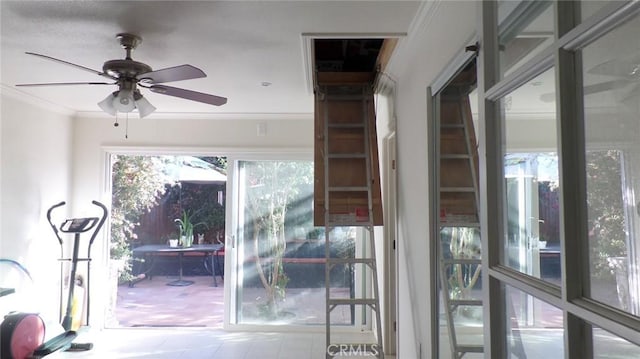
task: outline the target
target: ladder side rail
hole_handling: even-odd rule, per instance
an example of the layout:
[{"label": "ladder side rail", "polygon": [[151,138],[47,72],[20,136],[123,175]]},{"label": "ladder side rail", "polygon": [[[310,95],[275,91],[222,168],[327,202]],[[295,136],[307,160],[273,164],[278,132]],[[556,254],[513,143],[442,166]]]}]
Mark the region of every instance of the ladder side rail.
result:
[{"label": "ladder side rail", "polygon": [[[459,105],[458,107],[462,121],[466,147],[468,156],[469,166],[474,192],[476,211],[476,216],[475,220],[479,222],[480,219],[479,214],[480,208],[479,187],[477,170],[478,160],[477,138],[473,126],[473,119],[469,116],[470,110],[469,96],[460,93],[459,98]],[[459,352],[461,357],[467,352],[476,352],[477,348],[474,346],[468,346],[465,350]],[[473,135],[474,143],[471,142],[471,131],[473,131]]]},{"label": "ladder side rail", "polygon": [[[444,310],[445,320],[447,327],[451,356],[459,359],[457,341],[454,322],[450,300],[450,292],[448,280],[446,260],[443,253],[441,232],[444,226],[441,222],[440,214],[438,214],[436,224],[440,230],[438,232],[437,245],[436,249],[437,253],[440,283],[440,298]],[[440,141],[442,128],[464,128],[464,124],[459,126],[453,125],[442,126],[441,122],[437,121],[436,130],[439,135],[436,137],[436,155],[438,160],[436,162],[436,176],[435,176],[439,207],[442,206],[441,196],[442,198],[441,169],[441,163],[443,156]],[[445,226],[451,226],[449,223]]]},{"label": "ladder side rail", "polygon": [[450,299],[450,291],[447,272],[443,252],[440,244],[438,247],[440,273],[441,289],[441,296],[444,302],[445,316],[446,322],[448,329],[451,354],[458,357],[458,346],[453,315],[454,308],[451,306]]},{"label": "ladder side rail", "polygon": [[[464,99],[461,92],[457,97],[458,99],[456,108],[462,123],[458,126],[438,126],[437,131],[441,134],[441,128],[461,128],[463,132],[466,155],[442,155],[438,141],[437,152],[438,159],[436,173],[441,173],[441,169],[440,162],[442,158],[463,158],[467,160],[469,172],[472,182],[472,186],[475,203],[475,218],[473,223],[467,223],[463,221],[456,223],[442,223],[439,217],[437,221],[438,228],[449,227],[478,227],[479,214],[479,192],[476,167],[477,159],[477,150],[471,142],[471,135],[469,126],[473,126],[472,120],[468,115],[467,109],[469,104],[468,97]],[[453,313],[457,309],[459,305],[475,305],[474,301],[455,300],[450,297],[450,286],[449,286],[447,269],[450,268],[454,269],[457,264],[472,264],[475,260],[458,259],[454,258],[450,259],[445,259],[442,247],[442,241],[439,237],[437,250],[439,261],[441,288],[442,292],[441,295],[445,310],[445,317],[448,329],[452,356],[459,359],[463,357],[466,353],[482,353],[482,346],[459,345],[458,341]],[[438,195],[439,200],[443,191],[438,176],[437,181]]]},{"label": "ladder side rail", "polygon": [[[459,108],[461,117],[463,124],[463,128],[465,139],[465,143],[468,155],[469,155],[469,163],[472,180],[472,184],[474,189],[476,210],[476,220],[479,221],[479,210],[480,206],[479,201],[479,191],[478,176],[476,172],[477,160],[477,141],[472,146],[469,126],[473,127],[472,118],[469,118],[468,114],[465,110],[469,108],[469,100],[467,95],[463,98],[460,94],[460,100],[461,100]],[[474,138],[476,138],[474,129]]]},{"label": "ladder side rail", "polygon": [[373,268],[368,268],[372,273],[373,291],[373,295],[375,299],[375,305],[376,329],[377,339],[380,356],[382,358],[384,353],[382,339],[383,341],[382,333],[381,316],[381,312],[379,294],[379,286],[377,272],[377,265],[375,264],[376,258],[374,231],[373,225],[368,226],[369,232],[368,234],[370,239],[371,252],[371,256],[374,260]]},{"label": "ladder side rail", "polygon": [[328,161],[329,145],[329,107],[327,97],[327,88],[323,86],[319,95],[323,110],[323,138],[324,152],[322,156],[324,169],[324,204],[325,240],[325,304],[326,308],[325,327],[325,332],[326,340],[325,351],[328,358],[332,357],[329,354],[328,349],[331,344],[330,325],[331,327],[331,312],[333,309],[330,303],[330,278],[331,266],[329,262],[330,254],[330,235],[331,229],[329,226],[329,211],[330,207],[329,184],[329,165]]},{"label": "ladder side rail", "polygon": [[382,339],[381,312],[379,297],[379,287],[377,271],[377,259],[375,249],[373,206],[372,183],[373,179],[372,172],[372,155],[371,136],[372,132],[370,126],[372,125],[369,111],[371,98],[370,93],[372,90],[367,86],[363,86],[363,113],[364,129],[365,133],[364,138],[366,169],[366,173],[368,204],[368,233],[370,245],[370,255],[373,260],[373,267],[369,269],[372,271],[373,295],[375,299],[375,310],[377,339],[381,355],[383,355]]}]

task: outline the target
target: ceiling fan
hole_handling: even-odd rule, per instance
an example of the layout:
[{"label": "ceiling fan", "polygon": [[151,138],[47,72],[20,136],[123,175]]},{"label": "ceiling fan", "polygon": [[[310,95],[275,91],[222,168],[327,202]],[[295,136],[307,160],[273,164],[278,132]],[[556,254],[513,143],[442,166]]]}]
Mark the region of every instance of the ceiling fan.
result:
[{"label": "ceiling fan", "polygon": [[[583,87],[582,91],[585,96],[596,94],[603,92],[612,92],[616,101],[626,105],[629,102],[636,102],[636,98],[640,93],[640,53],[635,53],[630,56],[618,59],[609,60],[598,64],[590,68],[587,73],[591,75],[603,75],[615,78],[615,79],[587,85]],[[551,102],[555,100],[556,94],[555,93],[545,93],[540,96],[540,100],[544,102]]]},{"label": "ceiling fan", "polygon": [[40,83],[19,84],[15,86],[48,86],[71,85],[115,85],[119,88],[98,104],[100,108],[111,115],[115,115],[119,112],[130,112],[137,108],[140,116],[145,117],[157,109],[143,97],[138,87],[146,88],[153,92],[217,106],[225,105],[227,98],[180,88],[163,85],[168,82],[207,77],[205,73],[200,69],[188,64],[166,68],[154,71],[149,65],[131,59],[131,53],[142,41],[141,37],[127,33],[119,33],[116,37],[126,52],[126,57],[122,59],[108,60],[103,65],[102,71],[100,71],[48,56],[31,52],[25,52],[27,54],[75,67],[109,79],[112,82],[74,82]]}]

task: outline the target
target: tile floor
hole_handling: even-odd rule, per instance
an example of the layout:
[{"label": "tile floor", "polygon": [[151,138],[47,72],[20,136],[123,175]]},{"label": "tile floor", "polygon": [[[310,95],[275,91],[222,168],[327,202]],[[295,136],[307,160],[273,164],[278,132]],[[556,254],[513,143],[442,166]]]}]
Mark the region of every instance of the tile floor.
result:
[{"label": "tile floor", "polygon": [[[325,337],[322,326],[317,325],[314,332],[244,332],[226,331],[222,329],[224,308],[223,281],[218,277],[218,287],[212,286],[212,277],[184,277],[195,282],[185,287],[166,286],[174,277],[157,276],[150,280],[143,280],[131,288],[126,285],[118,287],[115,315],[110,324],[113,328],[83,333],[74,341],[78,343],[91,342],[95,348],[86,352],[58,352],[46,358],[63,359],[103,358],[204,359],[209,358],[222,359],[316,359],[325,358]],[[298,289],[291,288],[288,292],[286,306],[297,313],[294,324],[315,324],[324,318],[324,288],[317,294],[316,289],[304,288]],[[373,342],[371,333],[336,334],[336,342]],[[245,292],[244,298],[248,309],[259,296],[250,289]],[[338,320],[348,322],[350,316],[348,312],[340,314]],[[350,358],[372,358],[372,355],[351,355]]]},{"label": "tile floor", "polygon": [[[325,358],[324,345],[324,333],[279,333],[257,332],[228,332],[220,329],[204,328],[144,329],[140,328],[131,329],[107,329],[94,334],[86,333],[79,336],[76,342],[93,342],[95,347],[89,352],[58,352],[46,357],[53,359],[116,358],[173,359],[291,359],[318,359]],[[371,358],[371,356],[348,356],[352,358]],[[385,356],[386,359],[392,359],[396,357]],[[354,340],[345,336],[345,340]]]}]

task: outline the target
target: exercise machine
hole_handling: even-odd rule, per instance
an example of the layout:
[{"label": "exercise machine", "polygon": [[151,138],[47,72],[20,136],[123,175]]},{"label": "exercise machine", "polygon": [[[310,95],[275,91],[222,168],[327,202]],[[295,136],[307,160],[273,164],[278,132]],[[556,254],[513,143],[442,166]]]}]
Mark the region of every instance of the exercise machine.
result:
[{"label": "exercise machine", "polygon": [[[73,218],[64,220],[58,227],[52,221],[52,212],[56,209],[65,205],[64,201],[52,206],[47,212],[47,219],[54,232],[60,244],[60,273],[61,277],[60,294],[60,304],[61,326],[65,332],[43,343],[45,330],[44,322],[38,314],[15,312],[6,315],[0,327],[1,338],[2,359],[34,359],[43,357],[59,350],[76,351],[86,351],[92,349],[93,343],[72,343],[77,336],[74,324],[74,311],[82,312],[80,308],[74,308],[74,297],[76,286],[77,268],[79,262],[87,262],[87,274],[86,289],[87,293],[86,308],[86,323],[89,324],[90,304],[90,277],[91,247],[98,233],[106,220],[108,213],[106,206],[99,202],[93,200],[92,204],[100,208],[102,213],[100,217]],[[64,259],[64,242],[60,233],[73,235],[72,257]],[[65,312],[62,317],[64,297],[64,262],[70,262],[70,272]],[[87,256],[83,258],[79,257],[81,242],[81,236],[85,233],[90,233],[91,237],[87,246]],[[18,267],[30,278],[28,271],[22,265]],[[79,322],[81,325],[82,317]],[[5,261],[15,262],[10,260]]]},{"label": "exercise machine", "polygon": [[[108,213],[106,206],[96,200],[91,202],[102,210],[102,215],[99,217],[92,217],[67,219],[58,227],[52,222],[51,217],[52,212],[57,208],[64,206],[66,203],[63,201],[51,207],[47,213],[47,219],[60,244],[61,262],[61,279],[60,304],[62,307],[63,299],[63,262],[71,262],[71,269],[69,278],[67,302],[65,314],[62,320],[62,326],[66,331],[71,330],[72,324],[72,314],[78,262],[83,261],[87,263],[87,274],[86,288],[87,294],[86,317],[86,323],[89,324],[90,312],[90,286],[91,282],[90,278],[91,248],[98,233],[106,220]],[[71,258],[64,258],[64,242],[59,232],[74,235],[73,249]],[[87,256],[84,258],[79,258],[80,237],[82,233],[86,233],[92,230],[90,240],[87,247]]]}]

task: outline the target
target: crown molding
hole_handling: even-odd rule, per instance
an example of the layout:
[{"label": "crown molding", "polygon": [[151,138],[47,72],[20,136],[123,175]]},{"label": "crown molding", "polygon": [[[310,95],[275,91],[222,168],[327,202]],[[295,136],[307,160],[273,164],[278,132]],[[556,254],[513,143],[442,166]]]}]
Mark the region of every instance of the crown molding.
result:
[{"label": "crown molding", "polygon": [[289,158],[297,158],[304,159],[311,158],[313,154],[313,146],[303,147],[286,147],[288,146],[278,147],[269,146],[263,147],[211,147],[207,146],[203,147],[199,146],[157,146],[137,145],[105,144],[101,146],[103,152],[111,154],[146,155],[173,155],[177,156],[181,155],[198,156],[228,155],[232,154],[238,156],[238,155],[256,157],[261,157],[272,154],[287,154]]},{"label": "crown molding", "polygon": [[407,57],[409,52],[408,49],[412,48],[420,35],[428,28],[435,17],[443,1],[444,0],[432,0],[421,2],[416,15],[409,26],[408,35],[404,38],[400,39],[394,52],[389,60],[387,67],[387,71],[391,74],[398,74],[402,69],[402,64],[406,63]]},{"label": "crown molding", "polygon": [[[313,113],[193,113],[171,112],[154,112],[143,119],[144,121],[151,120],[231,120],[235,121],[239,120],[262,121],[282,121],[286,120],[299,121],[312,121],[314,117]],[[82,111],[76,113],[76,117],[81,118],[90,118],[115,120],[115,117],[100,111]],[[139,119],[138,113],[132,113],[129,119]],[[126,119],[125,114],[119,114],[118,119],[121,120]]]},{"label": "crown molding", "polygon": [[40,108],[45,110],[64,115],[72,117],[78,113],[74,110],[69,108],[46,100],[41,98],[21,91],[11,86],[8,86],[4,84],[0,84],[0,95],[9,97],[17,100]]},{"label": "crown molding", "polygon": [[[191,113],[169,112],[155,112],[144,119],[161,119],[202,120],[257,120],[255,121],[282,120],[309,121],[313,120],[313,112],[305,113]],[[115,117],[101,111],[77,111],[54,103],[18,90],[10,86],[0,84],[0,95],[9,97],[17,100],[55,113],[78,118],[115,119]],[[133,113],[132,118],[139,119],[138,113]],[[126,116],[120,114],[122,119]]]}]

